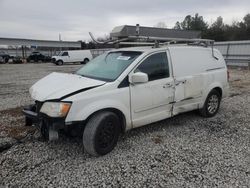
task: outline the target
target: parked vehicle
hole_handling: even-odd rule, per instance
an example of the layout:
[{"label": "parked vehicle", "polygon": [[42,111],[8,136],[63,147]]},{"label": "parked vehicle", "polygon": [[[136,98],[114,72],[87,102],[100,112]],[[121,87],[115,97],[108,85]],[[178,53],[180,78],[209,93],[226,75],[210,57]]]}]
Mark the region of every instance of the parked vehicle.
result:
[{"label": "parked vehicle", "polygon": [[52,56],[52,62],[56,64],[57,65],[63,65],[65,63],[74,63],[79,62],[83,64],[85,64],[87,63],[93,58],[91,53],[90,50],[74,50],[70,51],[64,51],[60,52],[58,56]]},{"label": "parked vehicle", "polygon": [[107,52],[99,56],[83,67],[74,74],[58,73],[52,73],[35,83],[30,89],[31,96],[37,103],[22,110],[26,116],[26,124],[30,125],[33,123],[39,125],[45,138],[52,140],[58,138],[58,130],[63,129],[70,131],[81,128],[83,137],[83,144],[86,151],[92,155],[103,155],[108,153],[116,146],[119,135],[123,132],[135,128],[171,117],[181,113],[194,110],[198,110],[203,117],[212,117],[218,112],[222,98],[228,95],[229,86],[227,68],[223,57],[219,51],[208,47],[170,45],[159,48],[145,47],[118,49]]},{"label": "parked vehicle", "polygon": [[15,64],[19,64],[23,63],[23,61],[22,57],[18,56],[14,56],[16,57],[13,57],[13,63]]},{"label": "parked vehicle", "polygon": [[10,58],[11,58],[11,56],[3,51],[1,51],[0,54],[0,62],[4,63],[8,63]]},{"label": "parked vehicle", "polygon": [[28,56],[27,61],[28,62],[33,62],[31,61],[36,62],[40,62],[38,61],[43,62],[49,62],[51,61],[51,57],[41,54],[43,53],[37,52],[32,52],[30,56]]}]

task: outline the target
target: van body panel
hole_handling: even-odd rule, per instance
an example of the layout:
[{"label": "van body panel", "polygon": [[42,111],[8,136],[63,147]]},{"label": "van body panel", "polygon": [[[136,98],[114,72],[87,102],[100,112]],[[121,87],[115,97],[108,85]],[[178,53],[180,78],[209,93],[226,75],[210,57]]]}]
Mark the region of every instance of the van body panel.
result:
[{"label": "van body panel", "polygon": [[[117,49],[111,51],[135,51],[143,53],[125,69],[115,81],[109,82],[105,82],[93,79],[76,78],[76,75],[65,74],[61,75],[53,74],[46,82],[46,77],[34,85],[30,91],[32,98],[44,102],[48,99],[59,98],[72,91],[80,90],[88,86],[98,86],[85,91],[80,92],[63,99],[62,101],[69,101],[73,103],[65,119],[66,123],[78,121],[85,121],[95,112],[105,109],[115,109],[121,112],[124,116],[126,123],[126,130],[127,130],[164,119],[185,112],[202,108],[209,92],[215,88],[221,89],[223,97],[227,96],[229,87],[227,77],[227,68],[224,59],[218,50],[214,49],[214,55],[211,48],[188,46],[175,46],[170,45],[162,48],[152,48],[148,47]],[[130,78],[135,73],[135,69],[148,57],[156,53],[160,53],[165,51],[167,55],[169,73],[168,77],[148,81],[144,83],[132,83]],[[84,50],[78,51],[68,51],[71,60],[78,61],[84,61],[83,56],[79,56]],[[72,85],[67,81],[52,85],[48,84],[49,80],[57,80],[62,77],[72,78]],[[126,83],[122,87],[118,87],[125,79]]]},{"label": "van body panel", "polygon": [[94,58],[93,57],[90,50],[68,50],[70,51],[65,51],[59,52],[61,53],[57,56],[53,56],[52,59],[54,58],[56,63],[58,61],[63,61],[65,63],[71,63],[80,62],[84,62],[85,58],[86,59],[90,60]]},{"label": "van body panel", "polygon": [[[184,46],[180,47],[170,47],[169,49],[171,57],[175,82],[175,102],[173,110],[173,115],[203,107],[204,103],[209,92],[214,88],[219,87],[223,91],[228,88],[227,74],[227,70],[225,62],[222,56],[218,50],[214,49],[214,58],[213,56],[211,48],[191,47],[187,47]],[[228,92],[225,90],[225,94]],[[222,96],[224,97],[224,91]]]}]

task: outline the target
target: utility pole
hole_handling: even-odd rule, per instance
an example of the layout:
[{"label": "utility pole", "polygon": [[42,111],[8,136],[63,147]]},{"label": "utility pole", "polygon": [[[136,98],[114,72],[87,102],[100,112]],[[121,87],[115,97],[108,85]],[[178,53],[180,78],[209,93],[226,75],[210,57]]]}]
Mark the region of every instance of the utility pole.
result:
[{"label": "utility pole", "polygon": [[[59,41],[61,42],[62,41],[61,38],[61,34],[59,32]],[[62,48],[60,44],[60,51],[62,51]]]}]

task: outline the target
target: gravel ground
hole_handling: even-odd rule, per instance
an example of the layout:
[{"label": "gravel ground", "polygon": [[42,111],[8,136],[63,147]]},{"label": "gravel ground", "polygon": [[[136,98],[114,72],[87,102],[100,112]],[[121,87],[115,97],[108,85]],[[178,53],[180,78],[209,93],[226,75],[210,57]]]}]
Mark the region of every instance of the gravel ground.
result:
[{"label": "gravel ground", "polygon": [[1,99],[0,106],[0,137],[10,142],[16,142],[13,146],[0,153],[0,186],[35,187],[41,186],[60,187],[163,187],[249,187],[250,181],[250,72],[241,70],[230,70],[231,76],[230,83],[231,87],[230,96],[223,101],[220,111],[215,117],[207,119],[200,117],[194,112],[179,115],[170,119],[139,128],[128,132],[121,137],[116,148],[108,155],[96,158],[85,154],[80,139],[61,137],[59,141],[47,143],[41,141],[35,129],[28,129],[23,126],[24,122],[23,117],[20,112],[20,106],[31,102],[27,90],[35,81],[53,71],[72,72],[80,67],[76,65],[58,67],[48,64],[28,65],[0,65],[0,95]]},{"label": "gravel ground", "polygon": [[70,73],[75,71],[82,66],[77,64],[73,65],[55,66],[54,64],[48,63],[44,64],[40,63],[38,64],[0,64],[0,98],[1,96],[0,110],[3,110],[20,106],[26,105],[31,103],[32,101],[29,95],[28,90],[36,81],[47,75],[52,72],[66,72]]}]

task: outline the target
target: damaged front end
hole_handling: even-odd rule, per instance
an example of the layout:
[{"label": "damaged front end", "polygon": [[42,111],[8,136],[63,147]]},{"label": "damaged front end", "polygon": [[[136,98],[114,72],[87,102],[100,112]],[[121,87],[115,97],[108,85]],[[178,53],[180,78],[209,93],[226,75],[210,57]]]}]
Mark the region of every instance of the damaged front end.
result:
[{"label": "damaged front end", "polygon": [[65,119],[71,105],[71,103],[59,102],[42,102],[36,101],[34,105],[30,105],[25,107],[24,106],[23,113],[25,116],[25,122],[26,126],[30,126],[34,125],[38,127],[41,131],[42,136],[47,140],[57,140],[59,137],[58,131],[67,128],[65,124]]}]

